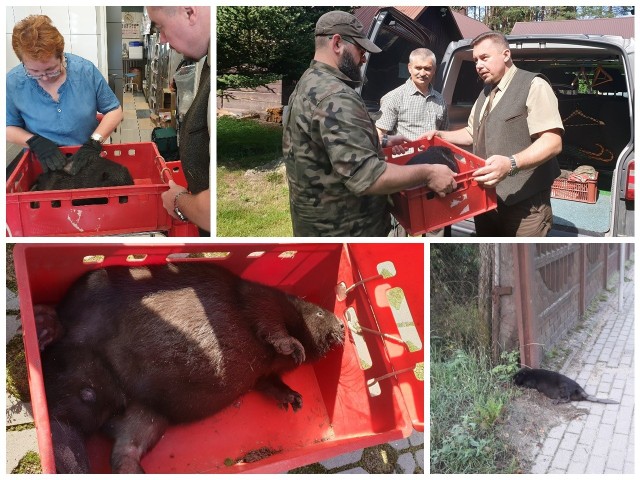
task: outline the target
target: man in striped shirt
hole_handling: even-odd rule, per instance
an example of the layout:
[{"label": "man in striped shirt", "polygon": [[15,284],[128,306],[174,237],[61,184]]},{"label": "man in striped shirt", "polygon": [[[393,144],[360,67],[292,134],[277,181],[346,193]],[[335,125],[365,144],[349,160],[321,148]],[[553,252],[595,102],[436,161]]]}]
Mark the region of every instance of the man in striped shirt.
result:
[{"label": "man in striped shirt", "polygon": [[402,135],[410,140],[415,140],[430,130],[447,130],[449,125],[446,103],[440,93],[435,91],[431,83],[436,71],[436,59],[434,54],[430,49],[420,48],[410,52],[408,68],[410,77],[404,84],[383,96],[381,100],[381,116],[376,122],[376,126],[383,148],[388,142],[388,135],[393,134]]},{"label": "man in striped shirt", "polygon": [[[440,93],[435,91],[431,83],[436,71],[436,61],[435,54],[427,48],[419,48],[412,51],[409,57],[408,69],[410,76],[405,83],[383,96],[381,100],[381,116],[376,122],[376,127],[382,146],[386,147],[390,142],[389,136],[394,134],[401,135],[407,139],[412,141],[417,139],[432,129],[441,130],[448,130],[449,124],[446,103]],[[392,236],[405,236],[404,231],[394,218],[392,221]],[[427,236],[450,236],[450,229],[445,230],[441,229],[427,234]],[[394,139],[393,144],[399,143]]]}]

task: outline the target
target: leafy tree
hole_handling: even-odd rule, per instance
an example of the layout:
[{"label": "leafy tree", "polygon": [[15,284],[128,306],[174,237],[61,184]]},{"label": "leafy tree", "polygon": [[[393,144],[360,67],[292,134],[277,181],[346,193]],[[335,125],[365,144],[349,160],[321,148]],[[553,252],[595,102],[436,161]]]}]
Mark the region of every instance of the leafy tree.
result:
[{"label": "leafy tree", "polygon": [[[217,67],[218,95],[224,97],[225,90],[237,88],[253,88],[270,83],[278,79],[291,80],[299,78],[307,67],[314,54],[314,34],[315,24],[321,15],[337,8],[333,7],[285,7],[238,6],[234,7],[217,7]],[[352,11],[350,7],[338,7],[337,9]]]},{"label": "leafy tree", "polygon": [[631,15],[634,15],[634,6],[586,6],[582,7],[577,7],[580,16],[579,18],[587,19],[598,18],[612,18]]},{"label": "leafy tree", "polygon": [[482,22],[492,29],[507,34],[511,31],[516,22],[525,22],[576,19],[609,18],[630,15],[634,14],[634,6],[622,6],[616,7],[608,6],[510,6],[470,6],[466,7],[451,7],[457,10],[466,9],[468,16]]}]

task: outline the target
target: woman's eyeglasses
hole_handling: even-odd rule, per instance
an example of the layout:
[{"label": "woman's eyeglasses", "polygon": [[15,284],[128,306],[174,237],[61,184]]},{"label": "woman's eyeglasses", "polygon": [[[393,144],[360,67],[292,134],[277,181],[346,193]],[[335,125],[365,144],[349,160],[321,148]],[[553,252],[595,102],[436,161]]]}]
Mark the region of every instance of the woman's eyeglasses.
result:
[{"label": "woman's eyeglasses", "polygon": [[25,71],[25,75],[30,79],[39,80],[47,78],[51,79],[59,77],[62,73],[62,69],[63,65],[61,64],[59,69],[55,71],[50,72],[46,72],[42,74],[36,75],[31,74],[26,68],[23,63],[23,67]]}]

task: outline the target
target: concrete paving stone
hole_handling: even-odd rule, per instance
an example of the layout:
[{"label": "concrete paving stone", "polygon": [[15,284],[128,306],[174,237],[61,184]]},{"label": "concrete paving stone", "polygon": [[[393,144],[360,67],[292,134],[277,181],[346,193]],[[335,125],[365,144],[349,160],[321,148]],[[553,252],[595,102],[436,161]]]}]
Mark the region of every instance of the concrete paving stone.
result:
[{"label": "concrete paving stone", "polygon": [[554,438],[560,440],[562,437],[568,425],[564,424],[559,424],[561,425],[556,426],[549,430],[547,438]]},{"label": "concrete paving stone", "polygon": [[634,464],[633,462],[625,462],[625,464],[624,469],[622,473],[625,474],[633,474],[635,473]]},{"label": "concrete paving stone", "polygon": [[362,449],[352,452],[319,462],[322,465],[326,468],[329,469],[339,468],[344,466],[358,462],[361,459],[363,451]]},{"label": "concrete paving stone", "polygon": [[16,311],[20,309],[18,295],[12,291],[8,288],[6,288],[6,310],[9,310]]},{"label": "concrete paving stone", "polygon": [[589,427],[585,427],[581,433],[578,442],[580,444],[591,447],[594,443],[597,436],[597,428]]},{"label": "concrete paving stone", "polygon": [[565,470],[568,466],[573,452],[569,450],[558,449],[555,454],[551,464],[551,469],[558,469]]},{"label": "concrete paving stone", "polygon": [[614,354],[612,356],[607,364],[609,368],[616,368],[620,365],[620,361],[622,356],[622,354],[617,354],[619,355]]},{"label": "concrete paving stone", "polygon": [[613,430],[611,425],[600,425],[600,429],[598,431],[598,436],[596,437],[596,441],[593,447],[593,451],[599,455],[604,456],[608,453],[611,446],[611,440],[613,436]]},{"label": "concrete paving stone", "polygon": [[424,449],[422,449],[415,452],[415,457],[417,465],[424,470],[424,457],[425,459]]},{"label": "concrete paving stone", "polygon": [[603,415],[601,423],[607,425],[615,425],[617,417],[617,412],[615,411],[606,410]]},{"label": "concrete paving stone", "polygon": [[590,474],[602,474],[605,468],[606,458],[599,456],[591,455],[589,459],[585,473]]},{"label": "concrete paving stone", "polygon": [[553,457],[553,456],[557,450],[560,443],[560,439],[552,438],[548,438],[544,441],[541,452],[543,456]]},{"label": "concrete paving stone", "polygon": [[26,430],[11,432],[6,432],[6,437],[7,445],[11,445],[11,449],[7,448],[6,463],[6,473],[10,474],[27,452],[32,451],[37,452],[37,436],[35,428]]},{"label": "concrete paving stone", "polygon": [[405,439],[396,440],[398,441],[389,442],[389,444],[393,449],[397,451],[404,450],[410,447],[410,446],[408,438],[403,438]]},{"label": "concrete paving stone", "polygon": [[583,445],[578,444],[574,450],[571,460],[571,464],[575,463],[580,464],[584,464],[585,468],[588,461],[589,455],[590,453],[588,449]]},{"label": "concrete paving stone", "polygon": [[8,344],[11,340],[17,333],[17,331],[20,326],[20,322],[16,315],[6,315],[6,343]]},{"label": "concrete paving stone", "polygon": [[567,431],[563,437],[559,445],[558,449],[564,450],[573,451],[578,441],[579,435],[575,433],[571,433]]},{"label": "concrete paving stone", "polygon": [[596,353],[592,353],[588,355],[584,361],[585,361],[585,363],[593,365],[597,363],[599,355]]},{"label": "concrete paving stone", "polygon": [[402,470],[402,473],[407,474],[413,474],[415,470],[416,466],[416,462],[414,457],[412,453],[409,452],[402,454],[398,457],[397,464]]},{"label": "concrete paving stone", "polygon": [[604,404],[588,402],[581,402],[579,403],[575,403],[576,406],[585,407],[589,409],[589,415],[595,415],[601,418],[606,409]]},{"label": "concrete paving stone", "polygon": [[410,437],[408,438],[409,442],[412,446],[417,446],[424,445],[424,432],[419,432],[415,430],[414,430]]},{"label": "concrete paving stone", "polygon": [[611,390],[612,384],[613,383],[603,383],[601,382],[598,387],[596,394],[596,397],[603,398],[608,398]]},{"label": "concrete paving stone", "polygon": [[623,397],[624,393],[624,392],[623,388],[617,388],[613,385],[612,388],[609,394],[608,398],[616,401],[620,402]]},{"label": "concrete paving stone", "polygon": [[627,461],[634,461],[635,453],[635,447],[633,439],[633,435],[629,437],[627,445]]},{"label": "concrete paving stone", "polygon": [[592,428],[597,429],[600,424],[601,420],[601,416],[597,415],[596,416],[593,412],[589,412],[591,413],[585,417],[585,428]]},{"label": "concrete paving stone", "polygon": [[595,442],[592,449],[593,453],[598,455],[603,456],[607,455],[611,445],[611,438],[606,436],[604,437],[598,437]]},{"label": "concrete paving stone", "polygon": [[8,393],[6,393],[6,426],[15,426],[34,422],[31,404],[20,401]]},{"label": "concrete paving stone", "polygon": [[358,468],[354,468],[350,469],[340,472],[342,474],[368,474],[369,472],[360,467],[356,467]]},{"label": "concrete paving stone", "polygon": [[626,455],[625,451],[614,450],[610,450],[610,451],[607,457],[607,461],[605,465],[606,470],[623,471],[624,465]]},{"label": "concrete paving stone", "polygon": [[558,473],[577,474],[583,474],[585,471],[587,467],[587,463],[583,463],[572,461],[567,468],[566,472],[560,472]]},{"label": "concrete paving stone", "polygon": [[586,421],[582,418],[578,419],[576,419],[570,422],[568,426],[566,431],[569,433],[574,433],[578,435],[581,433],[586,424]]},{"label": "concrete paving stone", "polygon": [[543,474],[547,473],[547,471],[551,463],[553,457],[548,455],[538,455],[535,459],[530,473],[535,474]]},{"label": "concrete paving stone", "polygon": [[614,431],[618,433],[628,434],[633,424],[633,407],[621,406],[618,411],[618,413]]},{"label": "concrete paving stone", "polygon": [[601,383],[611,383],[614,381],[614,377],[611,373],[605,372],[607,373],[603,373],[601,377]]},{"label": "concrete paving stone", "polygon": [[629,439],[628,435],[617,433],[613,435],[610,448],[612,450],[627,451],[628,443],[629,443]]}]

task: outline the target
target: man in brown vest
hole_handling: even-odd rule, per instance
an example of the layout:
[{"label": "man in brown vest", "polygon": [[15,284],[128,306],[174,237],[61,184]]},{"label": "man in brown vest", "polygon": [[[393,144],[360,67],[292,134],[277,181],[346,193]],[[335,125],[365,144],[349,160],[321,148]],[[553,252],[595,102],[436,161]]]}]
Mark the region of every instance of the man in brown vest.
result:
[{"label": "man in brown vest", "polygon": [[513,65],[509,45],[503,34],[496,32],[485,32],[472,41],[474,60],[477,72],[486,85],[471,110],[467,127],[453,131],[431,131],[424,135],[429,139],[436,135],[452,143],[465,146],[473,145],[473,154],[486,159],[486,166],[475,171],[474,178],[483,186],[496,188],[498,199],[498,209],[475,217],[477,236],[546,236],[552,226],[552,215],[550,199],[551,185],[560,172],[555,156],[562,151],[562,135],[564,130],[559,112],[557,99],[549,83],[534,73],[519,69]]},{"label": "man in brown vest", "polygon": [[199,227],[201,236],[210,236],[211,209],[209,184],[210,154],[209,150],[210,136],[209,118],[210,114],[210,39],[211,35],[210,16],[210,7],[197,6],[146,7],[148,15],[160,32],[160,43],[169,43],[173,49],[196,61],[206,57],[201,71],[197,93],[181,124],[179,142],[180,158],[188,186],[188,190],[169,180],[169,189],[162,194],[163,206],[174,218],[191,221]]}]

